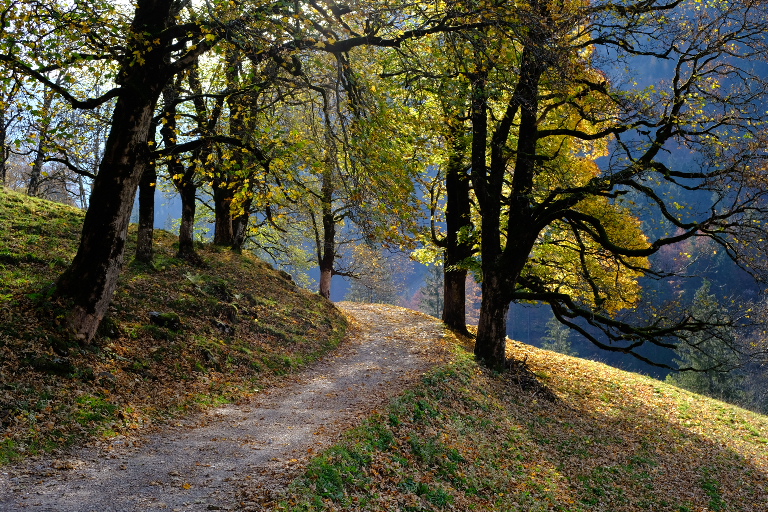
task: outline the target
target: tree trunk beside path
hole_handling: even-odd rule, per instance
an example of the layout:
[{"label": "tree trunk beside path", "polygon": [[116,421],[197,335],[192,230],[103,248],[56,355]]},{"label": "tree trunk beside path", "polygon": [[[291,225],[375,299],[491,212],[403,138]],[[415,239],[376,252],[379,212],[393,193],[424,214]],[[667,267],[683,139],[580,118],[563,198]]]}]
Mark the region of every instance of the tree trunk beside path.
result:
[{"label": "tree trunk beside path", "polygon": [[414,383],[434,365],[448,360],[447,344],[439,341],[447,336],[442,324],[432,317],[394,306],[342,303],[338,306],[351,318],[350,335],[338,350],[308,369],[289,377],[277,387],[268,389],[243,403],[221,407],[181,421],[135,440],[117,438],[107,447],[77,449],[67,453],[0,468],[0,510],[75,512],[150,511],[261,510],[260,502],[283,488],[289,480],[301,474],[311,456],[338,440],[340,434],[361,421],[374,410],[385,407],[389,400]]}]

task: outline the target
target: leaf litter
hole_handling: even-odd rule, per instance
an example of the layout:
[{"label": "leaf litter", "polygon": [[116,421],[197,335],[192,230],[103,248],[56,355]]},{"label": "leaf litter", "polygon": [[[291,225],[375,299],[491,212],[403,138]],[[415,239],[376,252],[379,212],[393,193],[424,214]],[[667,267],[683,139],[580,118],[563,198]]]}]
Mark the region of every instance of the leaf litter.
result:
[{"label": "leaf litter", "polygon": [[716,400],[694,394],[641,375],[625,372],[599,363],[566,356],[510,341],[507,347],[514,371],[499,374],[476,365],[467,339],[465,348],[456,348],[455,360],[428,373],[419,385],[393,401],[381,414],[375,415],[309,463],[309,469],[275,500],[276,511],[437,511],[441,510],[611,512],[646,510],[677,512],[739,511],[750,512],[768,510],[768,418]]}]

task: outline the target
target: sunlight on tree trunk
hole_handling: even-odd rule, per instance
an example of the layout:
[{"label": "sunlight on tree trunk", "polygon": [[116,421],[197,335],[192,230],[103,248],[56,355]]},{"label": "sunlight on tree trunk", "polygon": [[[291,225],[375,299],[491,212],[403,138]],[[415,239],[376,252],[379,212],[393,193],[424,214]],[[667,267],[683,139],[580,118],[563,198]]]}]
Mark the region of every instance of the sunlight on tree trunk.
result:
[{"label": "sunlight on tree trunk", "polygon": [[[72,302],[68,321],[77,339],[90,341],[95,334],[111,300],[123,262],[129,219],[139,181],[149,161],[147,142],[156,103],[162,89],[169,77],[164,61],[165,48],[158,47],[144,53],[143,63],[125,62],[120,71],[120,79],[124,92],[119,96],[112,116],[111,127],[104,156],[94,183],[90,206],[85,216],[81,240],[76,257],[57,283],[57,295]],[[138,33],[159,34],[166,28],[174,1],[169,0],[153,2],[140,1],[133,21],[133,29]]]}]

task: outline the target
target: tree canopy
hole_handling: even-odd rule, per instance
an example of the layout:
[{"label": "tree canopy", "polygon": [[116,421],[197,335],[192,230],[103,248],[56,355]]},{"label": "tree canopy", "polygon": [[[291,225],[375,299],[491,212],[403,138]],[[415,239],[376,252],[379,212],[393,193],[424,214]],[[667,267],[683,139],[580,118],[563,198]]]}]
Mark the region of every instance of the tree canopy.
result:
[{"label": "tree canopy", "polygon": [[[181,195],[184,208],[179,255],[195,261],[192,233],[198,191],[210,197],[215,218],[215,242],[239,250],[251,242],[274,254],[306,256],[302,241],[308,232],[321,272],[320,294],[330,296],[330,276],[346,272],[339,264],[344,244],[356,238],[406,246],[417,239],[445,251],[444,320],[454,328],[464,328],[465,278],[470,267],[481,277],[483,289],[475,353],[493,367],[505,365],[506,315],[511,301],[548,303],[555,317],[603,349],[630,354],[654,364],[641,352],[644,344],[668,348],[697,341],[713,322],[680,304],[646,304],[642,286],[644,278],[667,278],[684,270],[655,267],[653,256],[669,247],[704,238],[757,279],[764,277],[766,240],[766,49],[767,13],[764,0],[702,2],[698,0],[562,0],[422,2],[306,2],[139,0],[131,6],[106,2],[5,0],[0,5],[0,49],[3,164],[15,129],[6,119],[19,97],[34,101],[38,136],[25,135],[30,166],[29,190],[35,191],[44,164],[58,163],[89,184],[90,198],[78,255],[57,283],[57,297],[69,308],[68,324],[76,337],[89,341],[109,304],[122,263],[129,216],[140,180],[152,190],[159,164]],[[82,134],[98,125],[108,136],[91,146]],[[415,198],[416,183],[427,184],[432,196],[427,206]],[[648,229],[647,217],[663,220],[667,230]],[[70,115],[68,122],[52,122],[55,113]],[[78,113],[99,109],[101,114],[88,118]],[[653,81],[637,70],[653,70]],[[100,161],[86,170],[87,159]]]}]

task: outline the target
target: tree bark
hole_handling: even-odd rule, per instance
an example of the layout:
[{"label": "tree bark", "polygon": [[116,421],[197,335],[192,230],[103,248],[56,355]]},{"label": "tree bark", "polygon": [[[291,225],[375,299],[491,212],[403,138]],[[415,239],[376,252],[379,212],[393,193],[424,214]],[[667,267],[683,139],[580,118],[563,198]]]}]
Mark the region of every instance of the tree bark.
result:
[{"label": "tree bark", "polygon": [[[547,65],[532,47],[524,47],[518,81],[503,116],[496,125],[490,144],[490,167],[486,166],[488,131],[488,111],[484,79],[473,86],[473,103],[472,120],[473,126],[472,177],[481,212],[483,291],[475,354],[491,367],[503,368],[505,361],[506,331],[506,317],[513,291],[531,252],[541,228],[536,226],[532,205],[533,182],[536,170],[536,145],[539,137],[538,128],[539,83]],[[502,208],[508,159],[507,146],[514,122],[519,116],[519,122],[515,164],[506,215],[506,243],[502,244]],[[538,28],[533,28],[540,40],[544,40]]]},{"label": "tree bark", "polygon": [[232,218],[232,228],[233,232],[232,249],[237,252],[241,252],[247,239],[248,224],[250,216],[249,212],[251,207],[252,199],[250,197],[243,202],[242,207],[243,212]]},{"label": "tree bark", "polygon": [[326,268],[320,268],[319,295],[325,298],[330,300],[331,290],[331,286],[333,273],[332,269]]},{"label": "tree bark", "polygon": [[466,260],[472,256],[472,243],[460,237],[461,230],[471,227],[470,183],[464,164],[464,155],[466,148],[462,135],[458,130],[452,130],[451,151],[446,171],[446,232],[444,258],[444,301],[442,315],[443,322],[451,329],[467,334],[466,319],[466,284],[467,270],[464,266]]},{"label": "tree bark", "polygon": [[78,197],[79,205],[80,209],[85,210],[87,209],[87,202],[88,198],[86,192],[83,176],[79,175],[76,177],[78,189]]},{"label": "tree bark", "polygon": [[215,220],[214,227],[214,244],[231,247],[234,240],[234,236],[232,220],[231,207],[234,194],[228,186],[226,181],[218,184],[214,183],[213,193]]},{"label": "tree bark", "polygon": [[[123,61],[117,81],[122,87],[113,112],[110,131],[97,177],[94,181],[90,206],[85,216],[80,244],[74,260],[57,282],[57,296],[69,303],[70,309],[67,320],[70,328],[78,339],[89,342],[95,334],[112,298],[123,263],[128,223],[138,184],[149,160],[148,137],[155,106],[162,88],[171,75],[163,59],[166,49],[160,45],[143,53],[141,61]],[[174,0],[139,0],[131,29],[134,34],[160,35],[167,26]],[[142,45],[137,51],[145,50]]]},{"label": "tree bark", "polygon": [[154,207],[157,176],[156,168],[153,161],[147,165],[142,175],[139,185],[139,223],[138,227],[136,253],[135,256],[136,260],[144,263],[151,264],[153,257],[153,235],[155,212]]},{"label": "tree bark", "polygon": [[481,307],[478,328],[478,334],[474,351],[476,357],[490,367],[502,370],[506,361],[506,325],[510,302],[509,298],[504,293],[504,281],[495,273],[484,276]]},{"label": "tree bark", "polygon": [[[442,321],[450,328],[464,334],[468,333],[466,322],[466,286],[467,270],[444,270],[443,289],[444,301],[442,315]],[[445,264],[448,265],[448,251],[446,251]]]},{"label": "tree bark", "polygon": [[332,278],[334,274],[334,270],[336,251],[336,219],[333,211],[334,179],[333,171],[335,164],[335,152],[330,149],[334,147],[330,135],[330,126],[326,124],[326,139],[328,146],[328,156],[322,176],[321,194],[322,222],[322,238],[316,237],[320,275],[319,295],[330,300]]},{"label": "tree bark", "polygon": [[[247,200],[241,205],[235,205],[235,187],[243,188],[242,177],[247,166],[245,151],[241,148],[232,148],[226,163],[221,162],[222,168],[218,186],[214,183],[214,196],[216,220],[214,241],[216,244],[228,246],[237,252],[242,248],[245,238],[251,200]],[[229,135],[236,139],[245,140],[247,136],[246,130],[247,116],[247,96],[240,94],[227,96],[227,103],[229,110]],[[241,87],[241,79],[242,55],[240,51],[229,47],[225,57],[227,65],[225,76],[228,89],[235,91]],[[233,204],[239,213],[233,215]]]},{"label": "tree bark", "polygon": [[[194,221],[196,206],[196,196],[197,186],[194,180],[195,171],[199,157],[203,151],[198,148],[188,168],[179,160],[176,154],[170,153],[167,165],[168,175],[179,193],[182,205],[179,239],[178,257],[194,264],[201,264],[201,260],[194,250]],[[162,94],[164,105],[164,121],[160,130],[164,145],[166,149],[172,148],[178,144],[177,123],[176,119],[177,113],[176,104],[178,97],[179,84],[168,83],[163,89]],[[197,61],[192,66],[189,80],[195,95],[202,95],[202,90],[197,77]],[[204,103],[202,99],[195,99],[195,106],[198,111],[198,123],[201,123],[200,119],[205,116]]]},{"label": "tree bark", "polygon": [[45,149],[43,145],[43,134],[41,129],[40,137],[38,140],[38,144],[36,152],[36,156],[31,168],[30,176],[27,189],[27,196],[36,197],[40,194],[40,186],[42,175],[42,167],[44,163],[45,155]]},{"label": "tree bark", "polygon": [[[203,265],[203,261],[194,249],[194,228],[196,208],[196,194],[198,185],[195,179],[197,169],[203,162],[207,162],[213,150],[210,144],[206,144],[193,152],[191,163],[183,171],[183,175],[172,174],[171,178],[179,192],[182,205],[181,220],[179,232],[179,242],[178,257],[196,265]],[[187,79],[194,98],[193,102],[195,109],[198,135],[202,137],[213,131],[217,123],[223,102],[223,98],[218,100],[217,106],[210,117],[202,93],[202,87],[199,77],[199,64],[195,60],[190,69]]]},{"label": "tree bark", "polygon": [[472,168],[471,179],[481,212],[481,245],[483,277],[481,306],[474,354],[487,365],[494,368],[502,368],[505,362],[506,332],[506,317],[509,307],[509,298],[502,295],[504,289],[497,268],[499,256],[501,252],[500,241],[501,208],[499,202],[501,196],[503,179],[494,179],[492,165],[490,174],[487,163],[488,123],[488,107],[486,93],[487,73],[482,73],[475,77],[472,86],[471,114],[472,130],[471,156]]},{"label": "tree bark", "polygon": [[181,200],[181,221],[179,231],[179,247],[177,257],[192,262],[198,262],[199,257],[194,249],[194,226],[196,207],[196,193],[197,187],[190,180],[186,180],[177,186]]},{"label": "tree bark", "polygon": [[320,273],[319,294],[326,299],[330,299],[332,278],[334,274],[335,254],[335,241],[336,225],[333,213],[331,210],[331,204],[323,204],[323,229],[322,250],[319,260]]},{"label": "tree bark", "polygon": [[4,187],[6,185],[7,177],[7,162],[9,154],[8,146],[6,145],[7,131],[6,112],[4,102],[0,100],[0,187]]},{"label": "tree bark", "polygon": [[[28,196],[38,197],[40,193],[40,186],[42,178],[42,168],[45,161],[45,147],[44,142],[51,124],[50,113],[54,93],[52,89],[44,89],[44,100],[41,112],[42,118],[39,131],[37,135],[38,143],[35,159],[32,166],[27,191]],[[57,84],[61,81],[58,78]]]}]

